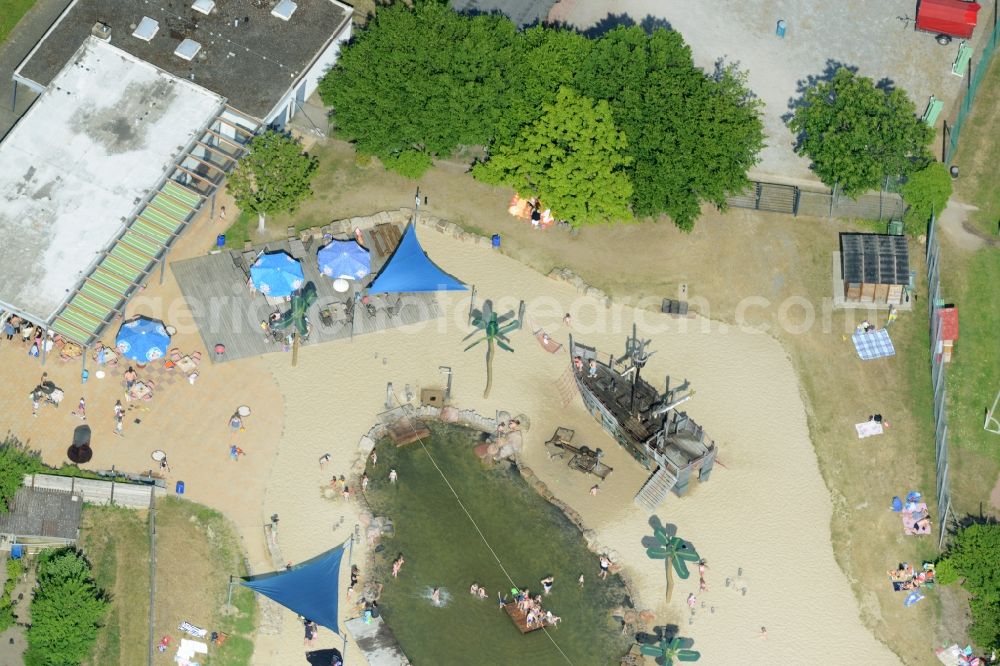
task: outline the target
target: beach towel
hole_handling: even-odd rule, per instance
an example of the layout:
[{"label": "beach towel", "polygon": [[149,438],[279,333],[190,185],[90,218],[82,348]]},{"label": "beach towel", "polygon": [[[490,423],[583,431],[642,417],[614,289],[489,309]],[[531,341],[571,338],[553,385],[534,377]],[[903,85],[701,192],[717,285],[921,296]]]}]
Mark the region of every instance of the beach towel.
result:
[{"label": "beach towel", "polygon": [[209,634],[207,630],[196,626],[184,620],[178,627],[178,630],[188,634],[197,638],[205,638]]},{"label": "beach towel", "polygon": [[882,329],[877,331],[872,331],[867,333],[859,331],[852,335],[852,340],[859,356],[863,360],[870,360],[884,357],[895,356],[895,351],[887,329]]},{"label": "beach towel", "polygon": [[915,604],[924,598],[924,596],[919,590],[915,590],[909,593],[904,601],[904,607],[909,607]]},{"label": "beach towel", "polygon": [[874,421],[865,421],[867,422],[855,424],[855,426],[859,439],[861,439],[872,436],[883,434],[884,431],[882,423]]},{"label": "beach towel", "polygon": [[928,515],[927,507],[926,503],[918,503],[912,510],[908,509],[903,511],[901,515],[905,535],[923,535],[930,534],[931,530],[930,526],[923,529],[917,527],[916,522],[920,520]]}]

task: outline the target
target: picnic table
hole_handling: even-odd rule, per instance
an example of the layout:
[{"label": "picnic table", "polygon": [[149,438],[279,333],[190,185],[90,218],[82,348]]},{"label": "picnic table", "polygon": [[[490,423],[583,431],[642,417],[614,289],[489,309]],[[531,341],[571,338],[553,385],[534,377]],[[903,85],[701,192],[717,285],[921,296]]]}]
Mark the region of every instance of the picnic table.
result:
[{"label": "picnic table", "polygon": [[195,371],[199,364],[189,355],[185,355],[175,362],[176,366],[185,374],[189,374]]},{"label": "picnic table", "polygon": [[348,304],[339,302],[330,304],[320,310],[320,318],[322,323],[326,326],[330,327],[338,323],[343,323],[350,322],[351,318],[351,312]]},{"label": "picnic table", "polygon": [[151,399],[153,394],[152,389],[144,382],[138,381],[128,390],[128,396],[130,400],[147,400]]},{"label": "picnic table", "polygon": [[390,315],[395,315],[401,307],[401,301],[399,295],[375,294],[368,297],[367,305],[371,306],[371,311],[375,312],[384,311]]}]

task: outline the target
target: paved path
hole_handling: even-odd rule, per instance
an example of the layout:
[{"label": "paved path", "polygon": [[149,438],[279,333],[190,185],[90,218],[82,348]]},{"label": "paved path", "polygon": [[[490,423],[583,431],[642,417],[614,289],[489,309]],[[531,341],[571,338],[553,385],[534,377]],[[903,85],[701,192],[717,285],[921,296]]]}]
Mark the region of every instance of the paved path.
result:
[{"label": "paved path", "polygon": [[19,86],[15,105],[12,109],[13,71],[39,40],[48,28],[68,5],[70,0],[37,0],[36,4],[23,17],[0,48],[0,137],[4,136],[35,100],[37,96],[23,86]]}]

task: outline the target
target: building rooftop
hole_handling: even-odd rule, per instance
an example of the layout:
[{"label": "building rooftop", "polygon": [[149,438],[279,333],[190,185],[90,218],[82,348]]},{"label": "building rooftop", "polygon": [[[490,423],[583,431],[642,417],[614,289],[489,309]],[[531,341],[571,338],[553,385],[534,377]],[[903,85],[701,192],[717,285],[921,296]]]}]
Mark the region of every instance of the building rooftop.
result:
[{"label": "building rooftop", "polygon": [[223,108],[225,102],[220,96],[162,71],[92,36],[76,49],[46,90],[0,144],[0,262],[5,268],[0,287],[0,305],[34,319],[49,321],[106,247],[122,231],[144,197],[159,184],[166,171]]},{"label": "building rooftop", "polygon": [[[176,76],[190,80],[222,96],[237,110],[263,120],[297,79],[350,19],[350,7],[328,0],[297,0],[296,8],[287,21],[271,14],[277,0],[216,0],[207,15],[202,12],[210,3],[197,3],[192,0],[74,0],[46,35],[15,72],[15,78],[43,87],[49,85],[98,22],[110,26],[110,43],[140,59]],[[148,41],[133,35],[145,17],[157,21],[160,27]],[[186,60],[174,54],[185,38],[202,46],[193,60]]]},{"label": "building rooftop", "polygon": [[556,0],[451,0],[451,5],[456,11],[468,13],[500,13],[506,16],[519,28],[539,24],[547,20],[550,9],[556,4]]},{"label": "building rooftop", "polygon": [[21,487],[16,493],[9,513],[0,515],[0,533],[14,535],[20,538],[40,537],[75,540],[78,534],[83,504],[82,498],[78,495],[65,491]]},{"label": "building rooftop", "polygon": [[907,241],[905,236],[877,234],[843,233],[840,236],[842,271],[844,282],[857,283],[901,285],[909,285],[909,270]]}]

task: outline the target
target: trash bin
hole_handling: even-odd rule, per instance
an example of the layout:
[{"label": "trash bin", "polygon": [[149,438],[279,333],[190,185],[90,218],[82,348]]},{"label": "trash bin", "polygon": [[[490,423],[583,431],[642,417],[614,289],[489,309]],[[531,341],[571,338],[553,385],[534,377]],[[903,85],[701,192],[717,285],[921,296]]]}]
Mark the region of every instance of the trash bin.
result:
[{"label": "trash bin", "polygon": [[185,483],[182,481],[177,481],[175,487],[175,492],[179,495],[183,495],[185,490]]},{"label": "trash bin", "polygon": [[784,38],[786,34],[787,26],[787,22],[783,19],[777,20],[776,29],[776,35],[780,38]]},{"label": "trash bin", "polygon": [[225,234],[219,234],[216,240],[216,244],[218,248],[222,248],[225,246],[226,238]]},{"label": "trash bin", "polygon": [[494,234],[491,239],[492,247],[495,248],[499,248],[501,245],[501,238],[500,234]]},{"label": "trash bin", "polygon": [[84,369],[81,374],[81,383],[86,384],[89,378],[89,371],[85,369]]},{"label": "trash bin", "polygon": [[20,559],[24,554],[24,550],[22,545],[18,544],[13,544],[11,547],[11,559]]}]

